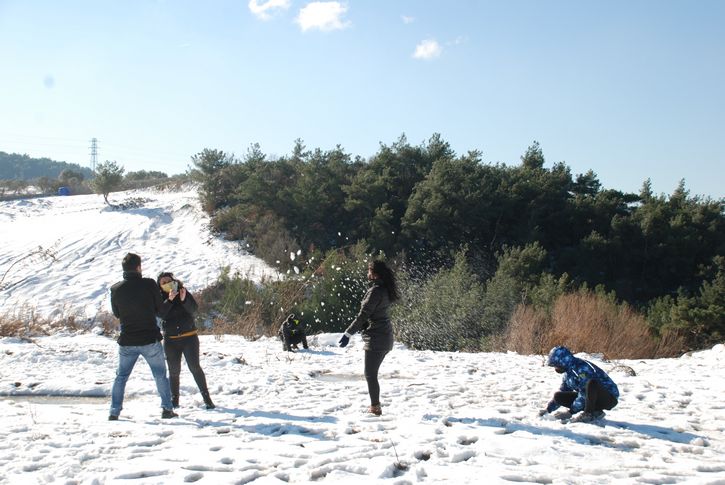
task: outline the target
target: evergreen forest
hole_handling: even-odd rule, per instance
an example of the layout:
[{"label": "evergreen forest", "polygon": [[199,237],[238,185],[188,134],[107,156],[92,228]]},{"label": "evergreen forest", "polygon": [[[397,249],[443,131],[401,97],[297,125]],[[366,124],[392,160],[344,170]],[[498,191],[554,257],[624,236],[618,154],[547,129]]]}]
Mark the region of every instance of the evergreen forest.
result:
[{"label": "evergreen forest", "polygon": [[[603,187],[594,171],[574,175],[565,163],[546,164],[542,147],[536,141],[526,149],[517,164],[486,163],[478,151],[458,154],[436,133],[420,145],[411,144],[404,135],[367,159],[349,154],[339,146],[331,150],[309,149],[297,139],[290,155],[269,157],[254,143],[241,158],[220,150],[206,149],[192,157],[191,177],[199,183],[201,201],[216,231],[303,282],[281,309],[295,308],[313,330],[341,330],[357,312],[361,290],[356,286],[370,257],[383,257],[395,264],[406,296],[396,310],[398,338],[414,347],[447,350],[488,350],[503,349],[537,352],[554,343],[581,338],[580,350],[600,351],[607,338],[610,353],[624,355],[617,347],[636,347],[630,354],[664,355],[721,342],[725,333],[725,235],[724,200],[690,195],[683,180],[670,195],[653,193],[649,180],[644,180],[638,194]],[[243,300],[251,297],[230,274],[223,277],[214,298],[229,298],[228,290],[234,286]],[[229,311],[243,311],[228,303]]]},{"label": "evergreen forest", "polygon": [[52,160],[48,158],[34,158],[27,155],[14,153],[8,153],[0,151],[0,180],[23,180],[28,181],[38,179],[43,177],[57,179],[64,170],[69,170],[80,174],[81,178],[91,178],[93,174],[92,169],[73,163],[61,162]]}]

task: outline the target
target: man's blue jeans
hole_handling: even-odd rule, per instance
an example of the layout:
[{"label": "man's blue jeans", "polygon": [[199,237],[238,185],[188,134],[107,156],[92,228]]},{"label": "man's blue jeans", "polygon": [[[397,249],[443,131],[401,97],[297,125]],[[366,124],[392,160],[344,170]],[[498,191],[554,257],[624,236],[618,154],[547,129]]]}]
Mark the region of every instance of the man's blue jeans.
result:
[{"label": "man's blue jeans", "polygon": [[116,416],[120,415],[124,397],[126,383],[139,357],[143,356],[151,369],[161,401],[162,409],[172,409],[172,404],[170,387],[166,372],[166,367],[164,351],[160,341],[152,344],[141,346],[119,346],[119,362],[112,390],[110,414]]}]

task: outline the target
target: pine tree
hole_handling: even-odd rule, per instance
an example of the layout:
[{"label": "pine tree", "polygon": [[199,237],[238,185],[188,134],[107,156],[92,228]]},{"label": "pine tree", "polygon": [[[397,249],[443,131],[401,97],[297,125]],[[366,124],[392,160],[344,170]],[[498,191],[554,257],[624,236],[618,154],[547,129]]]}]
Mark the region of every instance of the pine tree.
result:
[{"label": "pine tree", "polygon": [[99,164],[97,168],[96,175],[92,182],[92,186],[95,192],[102,195],[106,204],[111,205],[108,200],[109,193],[120,188],[123,178],[124,168],[117,165],[116,161],[106,161]]}]

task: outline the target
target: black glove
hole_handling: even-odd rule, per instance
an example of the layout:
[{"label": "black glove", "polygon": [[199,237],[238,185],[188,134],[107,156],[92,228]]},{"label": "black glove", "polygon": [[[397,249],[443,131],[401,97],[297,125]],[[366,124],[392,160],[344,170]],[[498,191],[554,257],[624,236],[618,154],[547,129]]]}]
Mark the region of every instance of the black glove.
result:
[{"label": "black glove", "polygon": [[344,348],[345,347],[346,347],[349,342],[349,338],[347,335],[343,335],[339,341],[339,346]]}]

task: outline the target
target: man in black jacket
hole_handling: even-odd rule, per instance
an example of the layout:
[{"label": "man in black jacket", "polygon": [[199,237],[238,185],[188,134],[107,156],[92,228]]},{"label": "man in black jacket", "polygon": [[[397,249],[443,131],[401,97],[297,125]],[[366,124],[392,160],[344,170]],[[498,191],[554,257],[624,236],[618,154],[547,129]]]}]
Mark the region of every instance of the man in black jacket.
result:
[{"label": "man in black jacket", "polygon": [[162,404],[162,418],[166,419],[179,416],[173,411],[169,381],[167,380],[164,352],[160,342],[162,338],[160,330],[156,323],[156,315],[162,303],[160,290],[153,279],[142,277],[141,259],[137,254],[129,253],[122,260],[123,281],[117,283],[111,287],[111,303],[113,314],[120,319],[121,333],[118,340],[119,348],[119,362],[112,391],[109,420],[117,420],[122,408],[126,383],[139,356],[143,356],[151,369]]}]

